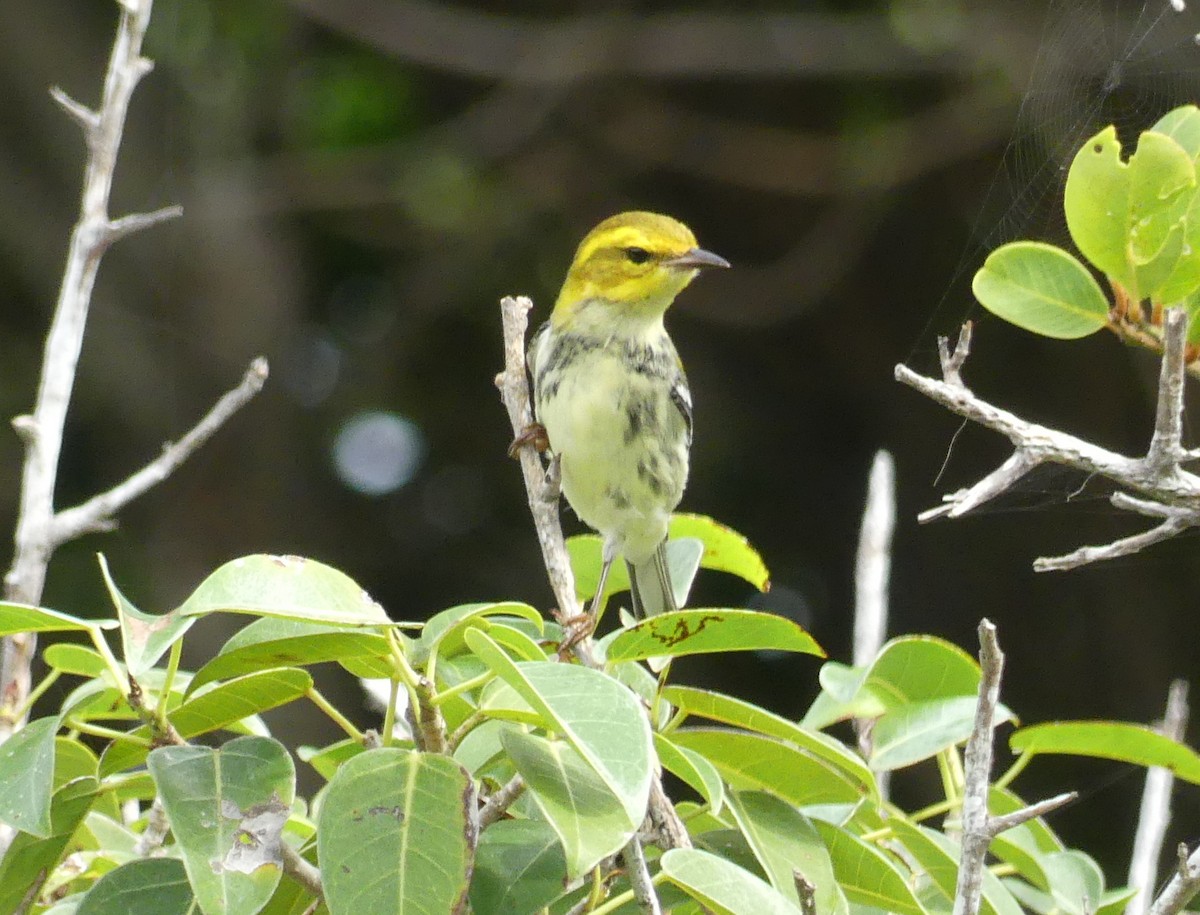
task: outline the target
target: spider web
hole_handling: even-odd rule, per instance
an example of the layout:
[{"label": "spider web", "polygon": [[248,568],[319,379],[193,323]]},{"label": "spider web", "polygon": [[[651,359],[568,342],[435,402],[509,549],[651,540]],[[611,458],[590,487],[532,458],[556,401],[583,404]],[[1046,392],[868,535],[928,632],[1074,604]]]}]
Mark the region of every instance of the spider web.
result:
[{"label": "spider web", "polygon": [[[1062,193],[1070,163],[1085,141],[1106,126],[1113,123],[1127,148],[1164,113],[1182,104],[1200,102],[1200,0],[1051,0],[1026,88],[1017,112],[1013,131],[942,302],[974,302],[969,281],[991,249],[1019,238],[1037,239],[1072,248],[1063,213]],[[977,317],[979,305],[970,307]]]},{"label": "spider web", "polygon": [[[1001,245],[1022,238],[1049,242],[1074,251],[1063,212],[1063,190],[1072,159],[1086,140],[1111,123],[1128,151],[1141,133],[1172,108],[1189,103],[1200,104],[1200,0],[1051,0],[1014,128],[953,275],[913,354],[925,369],[938,373],[933,332],[954,336],[965,318],[997,322],[976,302],[970,288],[971,278],[990,252]],[[1050,503],[1073,502],[1077,510],[1109,512],[1106,483],[1081,479],[1074,471],[1046,466],[1013,489],[1012,497],[982,508],[980,512],[1032,510]]]}]

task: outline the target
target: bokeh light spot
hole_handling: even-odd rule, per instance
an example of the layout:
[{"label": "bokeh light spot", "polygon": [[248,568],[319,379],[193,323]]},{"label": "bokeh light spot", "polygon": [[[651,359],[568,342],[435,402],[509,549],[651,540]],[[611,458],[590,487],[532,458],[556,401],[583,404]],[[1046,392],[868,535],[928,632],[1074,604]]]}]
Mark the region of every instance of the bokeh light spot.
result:
[{"label": "bokeh light spot", "polygon": [[347,487],[367,495],[381,496],[401,488],[411,480],[421,465],[426,449],[424,436],[415,423],[404,417],[386,411],[367,411],[352,417],[340,428],[333,447],[333,460],[337,475]]}]

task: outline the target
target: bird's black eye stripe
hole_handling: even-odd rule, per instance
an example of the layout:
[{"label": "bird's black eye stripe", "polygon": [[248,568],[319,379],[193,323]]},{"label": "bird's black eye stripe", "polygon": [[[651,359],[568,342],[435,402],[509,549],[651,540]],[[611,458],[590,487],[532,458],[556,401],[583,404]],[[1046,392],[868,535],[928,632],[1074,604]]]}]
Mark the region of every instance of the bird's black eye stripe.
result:
[{"label": "bird's black eye stripe", "polygon": [[642,264],[647,262],[651,256],[650,252],[643,248],[635,246],[624,248],[625,256],[634,264]]}]

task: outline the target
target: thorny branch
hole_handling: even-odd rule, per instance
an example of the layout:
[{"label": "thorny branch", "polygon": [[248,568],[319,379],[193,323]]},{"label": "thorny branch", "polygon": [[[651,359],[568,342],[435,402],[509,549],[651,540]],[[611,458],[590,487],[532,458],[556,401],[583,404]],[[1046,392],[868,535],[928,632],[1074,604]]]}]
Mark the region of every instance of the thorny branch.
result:
[{"label": "thorny branch", "polygon": [[[545,490],[546,469],[532,444],[525,444],[517,450],[525,481],[528,498],[547,572],[561,619],[577,617],[582,609],[577,601],[573,576],[559,520],[557,500],[547,501]],[[495,379],[509,416],[514,436],[519,438],[532,421],[524,347],[531,301],[526,297],[506,297],[500,302],[503,321],[505,368]],[[661,848],[691,847],[686,829],[662,788],[660,774],[656,773],[652,781],[647,819]],[[634,834],[622,854],[627,869],[636,880],[635,870],[646,871],[640,835]],[[591,638],[586,636],[572,648],[581,663],[599,669]],[[643,912],[659,912],[659,905],[646,875],[645,896],[638,895]]]},{"label": "thorny branch", "polygon": [[[100,106],[93,111],[55,86],[50,95],[83,130],[87,154],[79,216],[72,232],[61,286],[45,345],[40,381],[32,414],[15,418],[12,424],[26,447],[12,565],[5,578],[5,599],[33,605],[41,600],[48,563],[57,546],[85,532],[111,528],[113,514],[154,484],[161,481],[260,389],[266,376],[266,361],[256,360],[239,387],[225,396],[189,434],[123,483],[77,507],[56,514],[53,503],[64,428],[84,336],[91,295],[104,251],[118,239],[182,214],[176,206],[111,219],[108,210],[115,168],[131,97],[139,82],[154,66],[140,53],[154,0],[121,0],[118,27],[108,64]],[[30,687],[30,673],[37,637],[26,632],[5,639],[0,672],[0,742],[20,726]]]},{"label": "thorny branch", "polygon": [[1131,458],[1063,432],[1033,423],[980,399],[963,383],[960,372],[970,347],[970,325],[965,325],[953,352],[941,339],[943,380],[923,376],[900,364],[895,367],[895,378],[960,415],[1007,436],[1014,446],[1014,453],[998,468],[968,488],[943,496],[943,504],[919,515],[922,522],[944,517],[957,518],[1008,490],[1033,468],[1049,462],[1106,478],[1122,488],[1110,498],[1114,507],[1162,519],[1155,528],[1099,546],[1084,546],[1065,556],[1039,558],[1033,563],[1036,571],[1071,569],[1094,562],[1129,555],[1200,524],[1200,477],[1183,468],[1183,464],[1200,456],[1182,446],[1182,422],[1187,314],[1181,309],[1169,309],[1164,318],[1163,349],[1155,427],[1146,455]]}]

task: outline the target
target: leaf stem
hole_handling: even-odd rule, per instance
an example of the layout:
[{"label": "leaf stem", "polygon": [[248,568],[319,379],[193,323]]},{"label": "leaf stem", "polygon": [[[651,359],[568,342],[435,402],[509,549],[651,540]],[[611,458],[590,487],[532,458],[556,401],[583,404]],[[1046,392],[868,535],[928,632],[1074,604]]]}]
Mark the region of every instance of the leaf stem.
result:
[{"label": "leaf stem", "polygon": [[308,699],[337,724],[355,741],[361,742],[363,738],[362,733],[314,687],[310,687],[305,694]]}]

